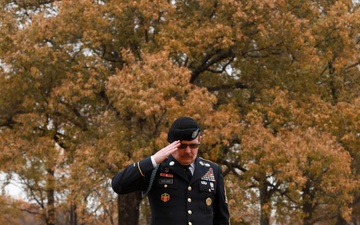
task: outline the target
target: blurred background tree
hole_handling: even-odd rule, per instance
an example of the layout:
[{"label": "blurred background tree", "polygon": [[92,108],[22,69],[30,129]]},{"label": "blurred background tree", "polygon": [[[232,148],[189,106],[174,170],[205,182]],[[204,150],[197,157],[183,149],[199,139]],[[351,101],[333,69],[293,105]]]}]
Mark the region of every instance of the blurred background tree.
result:
[{"label": "blurred background tree", "polygon": [[[146,223],[146,203],[141,202],[140,193],[116,197],[110,187],[111,177],[127,165],[155,152],[166,144],[167,128],[176,117],[186,115],[194,117],[205,129],[201,155],[222,165],[227,183],[232,224],[352,224],[360,223],[360,195],[358,191],[360,168],[359,136],[360,53],[360,11],[358,2],[349,0],[331,1],[230,1],[226,0],[172,1],[67,0],[57,1],[23,1],[1,0],[0,5],[0,169],[6,176],[5,186],[16,177],[32,207],[22,205],[17,207],[37,215],[46,224],[131,224]],[[6,210],[0,220],[16,212]]]}]

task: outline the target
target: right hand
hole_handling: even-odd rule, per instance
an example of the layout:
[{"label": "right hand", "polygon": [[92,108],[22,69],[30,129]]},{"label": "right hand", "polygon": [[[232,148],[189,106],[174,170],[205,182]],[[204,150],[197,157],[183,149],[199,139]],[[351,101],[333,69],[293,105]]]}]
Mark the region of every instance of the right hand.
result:
[{"label": "right hand", "polygon": [[156,163],[158,164],[162,163],[165,159],[167,159],[169,155],[170,155],[177,150],[180,145],[181,144],[179,140],[177,141],[175,141],[163,148],[154,154],[153,157]]}]

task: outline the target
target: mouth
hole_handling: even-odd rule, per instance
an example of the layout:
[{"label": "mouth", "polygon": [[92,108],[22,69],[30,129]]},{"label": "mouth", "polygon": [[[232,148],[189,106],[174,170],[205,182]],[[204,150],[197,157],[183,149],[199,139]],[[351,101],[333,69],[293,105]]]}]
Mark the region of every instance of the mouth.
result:
[{"label": "mouth", "polygon": [[191,155],[186,155],[181,158],[185,159],[192,159],[194,157]]}]

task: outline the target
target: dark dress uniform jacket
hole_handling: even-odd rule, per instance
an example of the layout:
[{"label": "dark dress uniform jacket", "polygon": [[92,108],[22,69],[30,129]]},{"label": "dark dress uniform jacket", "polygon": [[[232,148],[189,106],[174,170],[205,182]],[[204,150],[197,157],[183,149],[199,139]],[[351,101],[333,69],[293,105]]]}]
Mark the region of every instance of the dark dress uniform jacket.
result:
[{"label": "dark dress uniform jacket", "polygon": [[[227,201],[225,193],[222,172],[220,166],[210,161],[198,157],[195,161],[195,170],[192,178],[189,180],[183,167],[171,156],[166,160],[160,164],[153,181],[151,190],[148,193],[152,216],[151,221],[151,225],[229,225],[229,214]],[[136,191],[144,191],[148,188],[152,171],[155,170],[149,157],[127,167],[122,171],[115,175],[112,180],[112,187],[115,192],[119,194],[124,194]]]}]

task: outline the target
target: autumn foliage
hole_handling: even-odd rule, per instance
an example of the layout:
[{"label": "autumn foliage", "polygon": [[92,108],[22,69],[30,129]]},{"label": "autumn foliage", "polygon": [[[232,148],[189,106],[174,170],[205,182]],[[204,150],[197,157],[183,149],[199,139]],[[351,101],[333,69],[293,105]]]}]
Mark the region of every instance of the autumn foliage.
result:
[{"label": "autumn foliage", "polygon": [[[22,1],[2,0],[0,6],[0,162],[2,194],[0,200],[0,222],[11,220],[11,224],[23,224],[24,218],[48,225],[73,224],[133,224],[146,225],[150,217],[147,202],[137,195],[118,198],[110,188],[111,177],[124,167],[155,152],[166,144],[167,129],[176,117],[187,115],[197,120],[204,129],[200,155],[221,165],[225,176],[232,224],[295,224],[312,225],[331,224],[338,225],[360,223],[360,195],[359,191],[360,153],[360,10],[358,1],[343,0],[337,1],[233,1],[229,0],[165,1],[76,0],[44,1],[26,0]],[[17,182],[26,198],[22,201],[14,201],[4,189],[10,182]],[[120,210],[138,215],[128,219]]]}]

